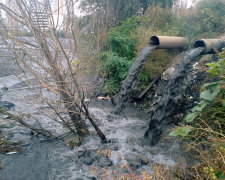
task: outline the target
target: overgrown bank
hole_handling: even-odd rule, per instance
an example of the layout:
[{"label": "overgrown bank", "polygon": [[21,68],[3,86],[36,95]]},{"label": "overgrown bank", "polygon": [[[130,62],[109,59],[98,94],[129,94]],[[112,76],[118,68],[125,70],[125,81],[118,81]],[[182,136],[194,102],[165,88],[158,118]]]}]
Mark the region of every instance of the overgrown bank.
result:
[{"label": "overgrown bank", "polygon": [[[127,75],[129,68],[134,61],[136,56],[141,50],[149,42],[149,38],[153,35],[163,35],[184,36],[188,38],[191,43],[194,39],[205,38],[216,38],[219,34],[224,33],[225,21],[225,3],[220,0],[212,1],[206,0],[198,3],[197,6],[189,9],[179,9],[163,8],[159,6],[150,6],[145,12],[144,16],[133,16],[123,21],[117,26],[110,29],[106,35],[105,44],[100,56],[101,68],[102,74],[106,79],[102,92],[106,94],[116,94],[119,90],[122,82]],[[142,72],[139,77],[139,83],[138,85],[139,89],[144,89],[148,83],[164,71],[173,64],[173,58],[180,53],[180,51],[162,50],[156,50],[151,56],[147,62]]]},{"label": "overgrown bank", "polygon": [[185,150],[189,152],[195,160],[192,167],[188,167],[186,171],[190,173],[191,177],[198,179],[225,179],[225,160],[225,145],[224,147],[225,139],[225,124],[224,120],[225,116],[225,50],[218,56],[219,60],[216,62],[206,64],[209,68],[208,73],[212,76],[207,82],[203,84],[201,90],[198,104],[192,108],[184,119],[180,126],[170,133],[170,136],[178,137],[185,146]]},{"label": "overgrown bank", "polygon": [[[149,37],[156,34],[161,35],[167,35],[184,36],[188,38],[191,43],[194,39],[207,38],[215,38],[224,33],[225,21],[225,5],[224,1],[216,0],[218,1],[201,1],[195,8],[174,12],[170,9],[164,9],[160,7],[149,7],[146,11],[144,16],[134,16],[124,21],[118,26],[111,29],[107,35],[105,48],[103,53],[101,54],[102,70],[106,79],[102,93],[107,94],[115,94],[119,91],[121,83],[127,75],[129,68],[134,61],[136,54],[149,42]],[[184,169],[180,169],[181,173],[175,174],[176,178],[187,179],[225,179],[225,149],[224,122],[225,114],[224,77],[224,52],[219,55],[219,61],[207,65],[210,66],[209,73],[213,76],[210,84],[203,85],[199,103],[190,111],[192,111],[185,120],[188,126],[181,126],[174,131],[169,135],[182,137],[182,142],[185,146],[187,151],[191,153],[196,162],[192,162],[193,167],[188,167]],[[139,83],[137,86],[139,90],[145,87],[149,82],[159,75],[173,63],[172,60],[180,51],[175,52],[167,50],[157,50],[151,56],[139,78]]]}]

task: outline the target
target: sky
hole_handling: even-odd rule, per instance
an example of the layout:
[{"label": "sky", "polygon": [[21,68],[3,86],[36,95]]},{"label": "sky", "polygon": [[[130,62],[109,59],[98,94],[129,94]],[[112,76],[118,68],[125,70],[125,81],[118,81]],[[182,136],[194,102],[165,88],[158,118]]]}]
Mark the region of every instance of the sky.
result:
[{"label": "sky", "polygon": [[[76,10],[76,14],[78,17],[82,16],[82,14],[78,8],[79,4],[80,3],[76,3],[75,7],[76,5],[76,9],[75,12]],[[187,3],[187,8],[190,8],[191,7],[193,3],[191,3],[195,0],[182,0],[182,1]],[[6,0],[0,0],[0,2],[5,3]],[[2,14],[4,18],[4,13],[2,13]]]}]

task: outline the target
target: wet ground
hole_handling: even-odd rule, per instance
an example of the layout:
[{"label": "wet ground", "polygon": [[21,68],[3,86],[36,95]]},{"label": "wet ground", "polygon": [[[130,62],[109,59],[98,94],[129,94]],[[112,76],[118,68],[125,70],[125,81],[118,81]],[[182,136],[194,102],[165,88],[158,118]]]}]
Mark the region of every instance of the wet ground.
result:
[{"label": "wet ground", "polygon": [[[91,113],[95,118],[100,127],[111,142],[102,144],[93,129],[91,135],[85,138],[81,146],[71,149],[65,145],[64,140],[46,140],[42,137],[33,135],[30,130],[20,126],[6,116],[0,115],[0,136],[5,137],[11,141],[23,141],[23,152],[19,154],[12,154],[10,155],[0,154],[0,160],[3,168],[0,172],[0,179],[3,180],[55,180],[60,179],[64,180],[84,179],[94,179],[99,176],[90,172],[94,166],[97,173],[103,170],[104,166],[112,170],[116,169],[118,173],[130,172],[127,168],[122,166],[124,163],[129,165],[131,171],[137,175],[144,171],[151,171],[150,166],[154,163],[164,164],[167,167],[175,165],[183,155],[178,144],[172,140],[163,137],[156,146],[150,147],[142,142],[143,136],[148,127],[149,119],[149,115],[142,111],[132,106],[126,108],[124,112],[119,116],[111,114],[113,107],[110,102],[106,101],[91,100],[89,107]],[[43,126],[58,135],[64,134],[68,131],[59,124],[51,119],[45,116],[44,112],[49,111],[49,107],[42,100],[38,93],[39,89],[35,80],[27,72],[28,79],[33,82],[32,86],[27,83],[24,76],[19,69],[13,59],[2,55],[0,58],[0,101],[7,101],[16,105],[9,111],[18,114],[23,113],[30,114],[39,120]],[[111,156],[107,157],[103,155],[106,149],[113,152]],[[31,117],[26,117],[28,122],[32,124],[38,123]],[[48,93],[45,89],[41,91]],[[120,157],[123,156],[124,160]],[[168,132],[164,132],[166,135]]]}]

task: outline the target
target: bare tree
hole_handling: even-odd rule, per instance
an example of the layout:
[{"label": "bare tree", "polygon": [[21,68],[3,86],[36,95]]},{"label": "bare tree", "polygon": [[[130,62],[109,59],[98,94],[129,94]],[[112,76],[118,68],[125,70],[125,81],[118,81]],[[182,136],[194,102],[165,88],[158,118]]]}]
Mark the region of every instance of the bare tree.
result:
[{"label": "bare tree", "polygon": [[[49,0],[40,1],[34,0],[30,1],[24,0],[15,0],[16,11],[4,4],[0,2],[0,9],[6,13],[8,17],[20,24],[16,33],[1,19],[1,35],[8,47],[13,53],[21,67],[30,73],[38,81],[40,88],[45,88],[50,92],[60,97],[55,99],[49,98],[40,91],[43,98],[52,109],[58,117],[57,121],[64,125],[72,132],[82,137],[90,133],[89,132],[86,120],[87,118],[103,142],[107,140],[104,134],[95,122],[92,116],[90,115],[87,104],[85,102],[86,92],[81,79],[79,75],[88,63],[76,68],[71,64],[80,56],[81,46],[79,43],[79,29],[77,26],[74,3],[75,5],[75,0],[57,1],[56,0],[57,8],[53,10],[53,6]],[[22,33],[22,32],[26,31],[32,34],[33,38],[18,37],[18,31]],[[61,116],[60,112],[67,112],[70,118],[70,122]],[[64,31],[67,38],[63,39],[59,38],[59,31]],[[36,6],[31,8],[32,3],[36,3]],[[63,7],[64,14],[59,13]],[[60,15],[64,17],[60,23]],[[94,56],[94,52],[92,52],[92,57]],[[46,17],[48,21],[46,24]],[[63,4],[59,2],[64,2]]]}]

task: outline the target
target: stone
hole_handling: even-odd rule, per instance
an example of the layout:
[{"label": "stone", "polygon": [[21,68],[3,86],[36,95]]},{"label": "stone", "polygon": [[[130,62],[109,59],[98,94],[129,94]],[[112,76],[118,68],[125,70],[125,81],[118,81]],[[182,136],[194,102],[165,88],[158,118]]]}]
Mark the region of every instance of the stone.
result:
[{"label": "stone", "polygon": [[82,141],[82,137],[76,136],[75,137],[66,139],[64,141],[67,146],[73,149],[74,147],[79,146],[80,146]]},{"label": "stone", "polygon": [[107,157],[100,157],[95,163],[94,161],[94,166],[101,167],[108,167],[113,165],[113,162]]},{"label": "stone", "polygon": [[6,87],[2,87],[1,90],[3,91],[7,91],[9,89]]},{"label": "stone", "polygon": [[0,139],[3,138],[7,139],[11,139],[13,136],[13,134],[9,132],[5,131],[0,131]]},{"label": "stone", "polygon": [[14,127],[15,125],[16,124],[6,122],[2,122],[1,120],[0,124],[0,128],[4,128],[9,129]]},{"label": "stone", "polygon": [[84,154],[78,157],[80,162],[83,164],[89,165],[93,165],[91,164],[96,160],[97,156],[97,153],[95,151],[91,150],[86,150],[86,152],[82,153]]},{"label": "stone", "polygon": [[169,68],[163,73],[161,78],[166,81],[168,81],[174,72],[176,70],[172,67],[170,68]]},{"label": "stone", "polygon": [[7,109],[5,110],[14,109],[15,105],[15,104],[12,103],[7,101],[0,101],[0,107]]}]

